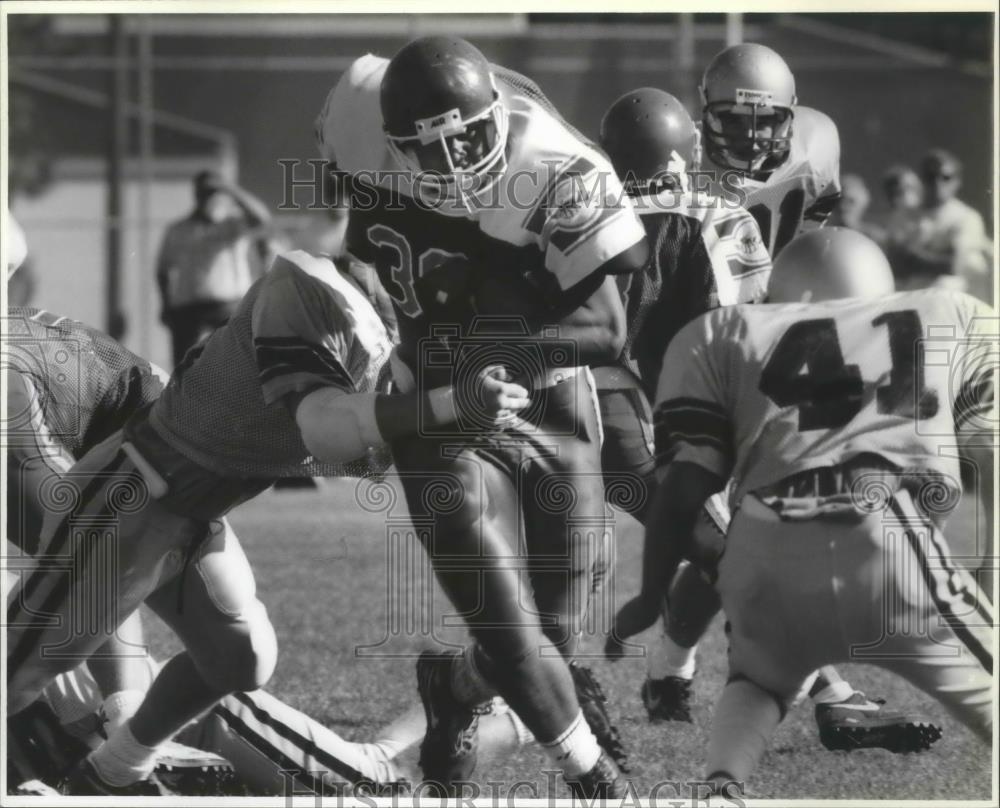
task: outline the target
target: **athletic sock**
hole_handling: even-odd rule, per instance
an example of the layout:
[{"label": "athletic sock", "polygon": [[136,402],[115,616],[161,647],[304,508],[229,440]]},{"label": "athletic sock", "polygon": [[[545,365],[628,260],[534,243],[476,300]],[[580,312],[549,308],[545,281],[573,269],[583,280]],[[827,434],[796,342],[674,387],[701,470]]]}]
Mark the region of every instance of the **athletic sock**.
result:
[{"label": "athletic sock", "polygon": [[562,771],[567,778],[575,778],[587,773],[595,766],[601,754],[601,749],[593,733],[585,720],[581,711],[562,734],[556,740],[541,745],[547,754]]},{"label": "athletic sock", "polygon": [[648,661],[648,676],[653,679],[661,679],[667,677],[675,677],[689,680],[693,679],[696,666],[697,645],[687,648],[678,644],[669,637],[665,632],[661,632],[658,642],[651,643]]},{"label": "athletic sock", "polygon": [[127,722],[88,757],[101,779],[110,785],[118,787],[127,786],[149,777],[155,767],[159,749],[142,745],[135,738]]},{"label": "athletic sock", "polygon": [[847,682],[843,680],[831,683],[817,692],[810,694],[810,697],[815,704],[829,704],[842,702],[850,698],[854,692],[854,688]]}]

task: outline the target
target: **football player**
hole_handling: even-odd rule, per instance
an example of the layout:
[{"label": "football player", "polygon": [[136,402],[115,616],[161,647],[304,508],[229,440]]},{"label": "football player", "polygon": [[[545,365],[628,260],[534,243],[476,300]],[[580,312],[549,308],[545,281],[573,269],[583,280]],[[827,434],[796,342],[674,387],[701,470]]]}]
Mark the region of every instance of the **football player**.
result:
[{"label": "football player", "polygon": [[[993,381],[997,365],[997,313],[969,296],[937,290],[894,294],[889,262],[871,240],[856,231],[832,228],[797,237],[775,261],[769,288],[770,305],[721,308],[689,324],[668,347],[657,393],[657,459],[662,479],[647,524],[642,593],[619,612],[617,627],[621,637],[655,621],[659,599],[676,568],[703,500],[736,479],[730,498],[733,515],[717,584],[730,623],[729,678],[715,713],[708,755],[708,780],[745,783],[782,717],[812,670],[828,663],[868,661],[900,675],[935,698],[987,743],[992,736],[992,607],[971,575],[953,562],[939,525],[962,496],[957,450],[974,462],[992,464]],[[994,496],[980,475],[980,497]]]},{"label": "football player", "polygon": [[[612,104],[602,120],[601,143],[633,198],[654,250],[644,272],[635,274],[625,293],[628,305],[629,348],[647,394],[655,393],[663,354],[673,335],[693,318],[720,305],[760,302],[765,296],[771,263],[755,221],[746,210],[707,194],[689,191],[686,170],[698,171],[700,155],[697,129],[681,103],[661,89],[643,88],[626,94]],[[684,564],[665,603],[663,633],[648,658],[649,669],[641,697],[651,720],[691,720],[690,703],[697,644],[721,606],[710,580],[714,564]],[[834,669],[826,667],[811,685],[822,742],[831,748],[877,745],[894,734],[903,735],[912,727],[921,732],[919,718],[885,710],[849,686]],[[642,479],[650,497],[634,499],[649,501],[655,486],[655,466],[651,453],[639,454],[641,430],[653,431],[651,422],[641,426],[648,408],[625,407],[622,392],[601,390],[605,473],[630,474],[630,480]],[[710,498],[697,524],[695,544],[703,558],[717,551],[730,521],[724,496]],[[594,370],[600,388],[603,378],[621,379],[625,372],[616,368],[611,372]],[[635,446],[631,460],[625,448]],[[634,513],[643,520],[644,508]]]},{"label": "football player", "polygon": [[[608,494],[624,501],[633,515],[643,522],[656,487],[652,418],[648,401],[655,392],[664,350],[675,333],[693,318],[721,305],[759,302],[765,295],[771,262],[755,220],[744,208],[704,192],[692,191],[688,172],[698,171],[701,155],[699,131],[680,101],[663,90],[645,87],[626,93],[609,106],[601,122],[600,139],[646,230],[651,255],[642,271],[623,278],[622,291],[627,310],[628,337],[621,364],[595,368],[605,439],[601,453]],[[670,594],[676,610],[664,613],[665,634],[648,658],[649,674],[642,687],[642,698],[651,720],[691,720],[689,701],[697,636],[686,642],[694,627],[706,628],[719,607],[710,584],[703,582],[697,566],[679,575],[677,588]],[[723,498],[708,501],[700,526],[705,529],[707,546],[725,532],[729,516]],[[684,621],[701,619],[703,611],[706,618],[691,628]],[[694,597],[696,609],[682,609]]]},{"label": "football player", "polygon": [[[470,625],[476,644],[466,654],[418,662],[418,680],[429,724],[421,756],[425,777],[444,783],[467,778],[475,764],[477,705],[499,690],[581,794],[621,788],[616,765],[600,748],[588,721],[606,749],[620,756],[619,743],[607,721],[599,688],[583,668],[566,665],[552,646],[571,659],[588,601],[594,560],[606,529],[599,461],[599,427],[587,365],[617,359],[624,337],[624,314],[613,276],[640,268],[646,255],[644,232],[603,155],[563,122],[531,81],[488,62],[476,48],[459,38],[431,37],[412,41],[389,61],[370,55],[356,59],[332,91],[316,125],[322,154],[353,180],[349,249],[364,260],[372,260],[397,307],[401,340],[398,353],[420,385],[434,384],[436,374],[464,373],[481,356],[492,356],[526,384],[541,406],[501,430],[474,423],[460,434],[415,436],[392,444],[413,518],[433,526],[425,534],[441,585]],[[498,559],[509,557],[521,515],[491,507],[488,493],[514,483],[522,494],[523,544],[534,597],[519,599],[519,571]],[[450,513],[428,511],[426,491],[444,480],[458,480],[461,501]],[[572,519],[588,528],[571,531],[566,504],[557,503],[552,486],[572,486]],[[514,333],[492,320],[476,319],[475,314],[515,315]],[[443,345],[454,359],[434,365],[428,345]],[[532,601],[546,619],[544,626],[519,603]],[[447,570],[457,557],[478,571]],[[550,561],[567,559],[557,570]]]},{"label": "football player", "polygon": [[745,43],[725,48],[706,67],[699,89],[703,105],[701,127],[705,160],[703,165],[719,194],[746,207],[757,221],[772,259],[797,234],[824,224],[840,196],[839,168],[840,146],[836,124],[822,112],[798,105],[794,77],[780,54],[761,44]]},{"label": "football player", "polygon": [[[90,657],[106,636],[145,600],[181,638],[187,648],[162,668],[139,711],[103,747],[108,764],[98,770],[90,758],[70,777],[70,787],[107,793],[142,780],[160,744],[228,693],[255,690],[266,681],[274,667],[277,645],[264,607],[256,598],[251,567],[221,517],[283,476],[364,474],[384,441],[417,429],[419,422],[441,428],[457,418],[452,387],[393,397],[376,392],[390,349],[384,326],[358,289],[328,261],[294,251],[275,260],[270,271],[252,286],[232,319],[197,350],[189,353],[159,398],[86,453],[67,474],[76,494],[68,509],[44,528],[43,542],[48,558],[70,556],[73,564],[39,564],[8,609],[8,710],[13,716],[31,704],[54,677]],[[468,383],[484,418],[517,411],[528,404],[525,388],[505,382],[488,371]],[[72,618],[85,605],[99,630],[78,631]],[[157,721],[145,724],[147,705],[156,705]],[[114,551],[119,563],[107,566],[100,557]],[[96,537],[86,525],[112,525]],[[53,646],[61,648],[58,657],[44,652]]]},{"label": "football player", "polygon": [[[156,399],[168,378],[166,373],[130,352],[110,337],[81,323],[37,309],[11,308],[4,319],[4,376],[8,417],[3,428],[7,453],[7,550],[4,566],[9,598],[16,598],[16,582],[37,566],[36,557],[48,554],[39,539],[46,513],[60,507],[65,477],[75,461],[123,426],[132,414]],[[94,686],[106,736],[113,735],[139,711],[151,679],[145,659],[142,625],[138,612],[130,616],[87,663]],[[174,769],[212,769],[220,773],[227,763],[175,744],[160,746],[146,763],[163,773],[167,757]],[[57,708],[73,701],[75,690],[54,684],[45,690],[46,700]],[[158,721],[154,705],[148,706],[138,720],[140,736]],[[156,776],[126,793],[161,793]],[[56,755],[33,779],[52,782]],[[94,766],[107,765],[105,753],[94,757]],[[23,724],[19,721],[10,725],[15,741]],[[68,720],[76,722],[82,714],[70,708]]]}]

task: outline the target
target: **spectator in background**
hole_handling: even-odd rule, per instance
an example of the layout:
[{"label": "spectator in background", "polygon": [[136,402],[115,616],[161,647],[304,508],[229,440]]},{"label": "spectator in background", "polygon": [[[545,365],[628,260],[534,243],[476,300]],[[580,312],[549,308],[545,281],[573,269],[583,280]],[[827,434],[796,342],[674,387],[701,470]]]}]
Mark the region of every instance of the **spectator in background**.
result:
[{"label": "spectator in background", "polygon": [[933,149],[921,161],[921,177],[924,192],[922,204],[905,215],[906,225],[890,235],[889,256],[898,281],[897,288],[913,289],[936,285],[970,292],[991,303],[992,294],[991,259],[992,245],[987,237],[981,214],[957,198],[962,178],[962,166],[957,157],[942,149]]},{"label": "spectator in background", "polygon": [[881,245],[885,249],[893,242],[899,239],[901,234],[909,227],[910,213],[920,205],[922,198],[922,189],[919,177],[913,169],[904,165],[896,165],[889,168],[883,176],[883,189],[888,209],[883,228],[884,233]]},{"label": "spectator in background", "polygon": [[865,182],[860,176],[853,174],[846,174],[841,177],[842,194],[828,222],[829,225],[847,227],[863,233],[881,245],[885,242],[885,231],[878,225],[865,219],[865,215],[869,207],[871,199],[869,191]]},{"label": "spectator in background", "polygon": [[161,246],[156,271],[162,302],[162,321],[171,330],[174,364],[179,364],[187,350],[227,321],[250,286],[262,274],[270,259],[270,213],[262,201],[235,184],[227,182],[216,172],[204,171],[194,177],[195,207],[191,214],[169,226]]}]

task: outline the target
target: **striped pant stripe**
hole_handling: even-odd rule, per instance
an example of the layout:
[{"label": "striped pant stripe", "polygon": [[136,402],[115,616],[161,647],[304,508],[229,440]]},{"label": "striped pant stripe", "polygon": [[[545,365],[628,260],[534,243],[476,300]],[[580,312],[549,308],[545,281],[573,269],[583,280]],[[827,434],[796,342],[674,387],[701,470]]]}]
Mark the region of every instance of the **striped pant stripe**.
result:
[{"label": "striped pant stripe", "polygon": [[253,701],[251,695],[244,693],[236,693],[233,697],[246,707],[255,718],[281,738],[291,744],[305,755],[313,758],[323,766],[352,783],[363,782],[370,779],[361,772],[318,746],[315,742],[299,733]]},{"label": "striped pant stripe", "polygon": [[[933,523],[923,518],[912,506],[906,507],[897,496],[891,503],[892,511],[904,526],[904,534],[918,561],[924,581],[938,611],[948,626],[991,676],[993,672],[993,659],[991,651],[980,640],[962,615],[956,613],[952,603],[941,592],[942,581],[935,577],[935,572],[943,572],[949,577],[947,583],[956,598],[976,611],[988,624],[992,626],[992,615],[974,580],[957,569],[948,554],[944,540]],[[922,541],[920,536],[925,533],[929,536],[928,542]],[[930,565],[932,553],[934,566]]]},{"label": "striped pant stripe", "polygon": [[252,728],[244,721],[222,705],[217,705],[213,711],[230,729],[280,767],[282,771],[288,772],[296,781],[316,794],[322,794],[322,784],[321,780],[308,772],[301,771],[300,764],[287,756],[279,749]]},{"label": "striped pant stripe", "polygon": [[[68,569],[47,570],[43,567],[37,568],[29,577],[22,592],[12,601],[7,613],[7,626],[12,627],[21,616],[27,603],[46,579],[53,575],[55,582],[52,590],[44,600],[30,624],[20,635],[8,659],[9,670],[14,671],[23,664],[35,649],[46,627],[45,615],[54,613],[72,594],[75,574],[79,576],[78,584],[84,579],[95,542],[85,542],[73,551],[74,565]],[[81,493],[80,509],[88,508],[108,477],[119,469],[124,463],[127,457],[119,450],[109,462],[91,478]],[[71,532],[71,513],[60,520],[46,554],[57,556],[65,555]],[[101,508],[99,515],[108,512],[110,508],[106,505]]]}]

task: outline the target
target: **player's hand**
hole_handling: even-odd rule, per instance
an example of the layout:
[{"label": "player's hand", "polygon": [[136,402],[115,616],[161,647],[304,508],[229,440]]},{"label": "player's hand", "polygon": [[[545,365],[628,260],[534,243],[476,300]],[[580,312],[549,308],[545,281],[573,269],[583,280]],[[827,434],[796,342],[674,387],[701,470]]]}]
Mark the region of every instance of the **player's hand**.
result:
[{"label": "player's hand", "polygon": [[612,629],[606,641],[604,652],[606,657],[613,661],[623,656],[623,647],[624,641],[654,625],[659,618],[661,613],[659,599],[640,595],[626,603],[618,612],[615,617]]},{"label": "player's hand", "polygon": [[510,373],[502,366],[489,366],[479,373],[479,396],[486,415],[497,423],[510,419],[530,404],[528,389],[512,381]]}]

